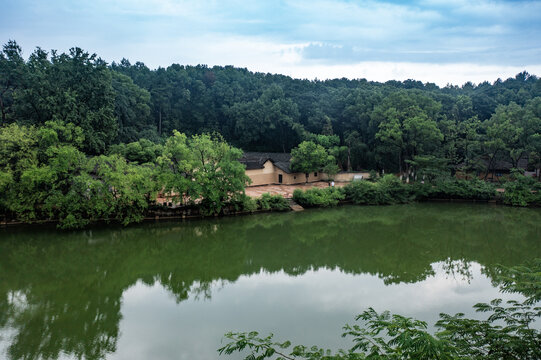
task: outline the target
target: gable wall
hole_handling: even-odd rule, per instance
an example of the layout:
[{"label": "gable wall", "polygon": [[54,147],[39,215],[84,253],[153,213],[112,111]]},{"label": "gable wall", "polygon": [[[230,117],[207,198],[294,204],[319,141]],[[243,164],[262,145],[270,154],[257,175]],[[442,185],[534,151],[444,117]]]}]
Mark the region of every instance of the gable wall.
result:
[{"label": "gable wall", "polygon": [[276,169],[272,162],[268,159],[264,164],[262,169],[246,170],[246,174],[251,180],[250,186],[265,185],[276,183],[278,182],[278,177],[275,173]]}]

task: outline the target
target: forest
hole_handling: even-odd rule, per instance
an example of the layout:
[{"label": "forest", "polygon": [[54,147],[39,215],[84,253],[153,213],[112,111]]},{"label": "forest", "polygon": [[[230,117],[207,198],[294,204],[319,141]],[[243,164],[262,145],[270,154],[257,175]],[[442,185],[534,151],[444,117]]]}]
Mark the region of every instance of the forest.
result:
[{"label": "forest", "polygon": [[[79,219],[117,217],[124,222],[136,221],[159,188],[178,192],[180,201],[190,198],[202,199],[209,213],[220,212],[224,201],[240,201],[246,180],[238,160],[244,151],[267,151],[301,153],[320,153],[335,162],[320,164],[331,171],[373,170],[382,173],[418,174],[461,173],[474,175],[494,173],[497,164],[507,163],[509,168],[518,168],[520,162],[533,172],[541,168],[541,79],[524,71],[506,80],[498,79],[492,83],[439,86],[414,80],[374,82],[363,79],[303,80],[281,75],[257,73],[231,66],[188,66],[173,64],[165,68],[150,69],[141,62],[132,63],[127,59],[109,64],[98,56],[75,47],[65,54],[36,48],[26,59],[19,44],[10,39],[0,54],[0,213],[17,211],[17,218],[27,221],[39,218],[61,218],[67,225],[80,223],[71,216],[80,211]],[[93,199],[108,193],[109,199],[80,209],[81,199]]]}]

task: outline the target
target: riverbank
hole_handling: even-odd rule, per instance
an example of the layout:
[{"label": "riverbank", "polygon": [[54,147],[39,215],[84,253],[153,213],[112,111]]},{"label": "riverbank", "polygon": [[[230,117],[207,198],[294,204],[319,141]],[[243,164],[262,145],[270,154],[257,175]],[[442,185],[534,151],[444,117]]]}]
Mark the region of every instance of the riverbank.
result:
[{"label": "riverbank", "polygon": [[[537,189],[540,185],[527,179],[518,177],[514,181],[505,183],[502,189],[480,180],[462,180],[450,178],[430,183],[405,184],[392,175],[387,175],[374,182],[360,181],[349,183],[337,183],[332,188],[325,182],[297,185],[277,185],[247,188],[246,193],[237,201],[220,205],[221,212],[209,214],[206,209],[196,204],[175,207],[155,204],[149,205],[140,221],[147,221],[206,218],[229,216],[239,216],[272,211],[291,211],[291,200],[305,208],[338,206],[344,204],[371,205],[382,205],[403,204],[415,202],[479,202],[503,205],[536,207],[541,205],[541,194]],[[58,220],[42,219],[25,222],[4,218],[0,226],[11,226],[33,224],[54,224],[61,225]],[[101,219],[93,219],[90,224],[119,223],[116,219]],[[268,192],[274,190],[274,195]]]}]

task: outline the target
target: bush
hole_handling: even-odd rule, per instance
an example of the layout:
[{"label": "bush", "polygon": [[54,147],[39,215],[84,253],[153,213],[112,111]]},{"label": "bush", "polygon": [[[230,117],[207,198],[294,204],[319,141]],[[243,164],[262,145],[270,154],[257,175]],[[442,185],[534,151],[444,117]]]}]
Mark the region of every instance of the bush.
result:
[{"label": "bush", "polygon": [[357,181],[349,184],[344,188],[346,199],[350,200],[357,204],[376,205],[381,205],[403,203],[407,203],[412,200],[411,187],[401,182],[399,179],[392,175],[387,175],[377,181],[378,182]]},{"label": "bush", "polygon": [[497,194],[494,185],[478,179],[470,180],[461,180],[452,178],[448,178],[431,183],[427,184],[414,184],[413,189],[416,199],[421,200],[430,198],[435,199],[460,199],[483,200],[488,200],[492,198]]},{"label": "bush", "polygon": [[303,207],[325,207],[336,206],[340,200],[344,200],[345,196],[342,190],[338,188],[332,187],[326,188],[314,188],[303,191],[299,189],[296,189],[293,194],[293,199]]},{"label": "bush", "polygon": [[344,191],[346,199],[350,200],[357,204],[362,204],[375,205],[380,203],[377,185],[375,183],[364,181],[356,181],[349,184],[344,187]]},{"label": "bush", "polygon": [[530,178],[518,173],[513,173],[513,181],[507,181],[504,185],[503,203],[516,206],[541,205],[541,184],[534,179]]},{"label": "bush", "polygon": [[280,195],[272,195],[268,193],[264,193],[261,197],[257,199],[257,205],[261,210],[280,211],[285,211],[289,209],[289,203],[285,198]]},{"label": "bush", "polygon": [[405,184],[398,178],[392,175],[386,175],[379,179],[376,183],[382,198],[386,200],[389,204],[406,203],[413,201],[412,197],[411,186]]},{"label": "bush", "polygon": [[235,211],[252,212],[256,211],[258,207],[256,200],[244,194],[242,194],[236,199],[231,201],[230,203],[233,207]]}]

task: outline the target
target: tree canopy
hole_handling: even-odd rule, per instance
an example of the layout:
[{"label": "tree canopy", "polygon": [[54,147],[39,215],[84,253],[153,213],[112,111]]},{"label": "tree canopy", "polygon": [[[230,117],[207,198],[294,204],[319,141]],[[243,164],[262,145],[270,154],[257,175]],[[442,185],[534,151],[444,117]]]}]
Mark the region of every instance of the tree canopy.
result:
[{"label": "tree canopy", "polygon": [[2,123],[41,126],[47,121],[58,120],[81,127],[85,139],[81,150],[87,154],[97,155],[106,154],[113,144],[136,142],[141,139],[160,142],[176,130],[189,136],[206,133],[219,133],[229,143],[246,151],[272,151],[289,152],[303,141],[317,141],[309,134],[337,137],[336,151],[323,144],[335,158],[337,165],[344,170],[375,169],[395,172],[409,170],[409,163],[415,156],[430,156],[447,159],[450,167],[478,171],[501,160],[509,161],[515,166],[518,159],[528,157],[532,167],[539,167],[539,146],[541,115],[541,79],[524,72],[506,80],[443,87],[411,80],[380,83],[363,79],[301,80],[286,76],[250,72],[243,68],[198,65],[192,66],[173,64],[165,68],[151,69],[139,62],[133,64],[126,59],[109,65],[97,56],[76,47],[64,54],[37,48],[26,60],[16,41],[8,41],[0,55],[0,106]]}]

